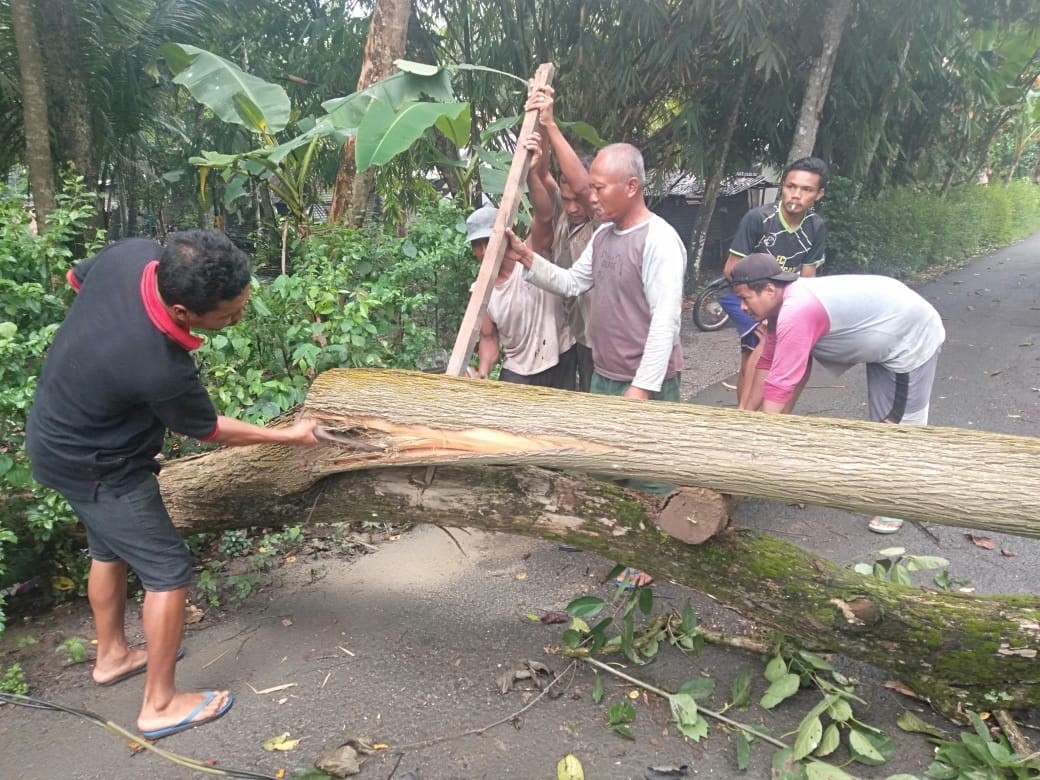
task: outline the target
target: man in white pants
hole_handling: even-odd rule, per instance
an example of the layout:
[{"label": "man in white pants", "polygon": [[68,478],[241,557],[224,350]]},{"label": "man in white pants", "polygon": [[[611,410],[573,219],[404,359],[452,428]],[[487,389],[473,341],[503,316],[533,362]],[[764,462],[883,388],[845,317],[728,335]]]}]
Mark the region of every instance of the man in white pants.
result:
[{"label": "man in white pants", "polygon": [[[746,311],[767,324],[765,346],[754,372],[750,393],[742,408],[770,413],[790,413],[808,379],[812,357],[840,373],[857,364],[866,364],[869,414],[871,421],[926,426],[938,355],[946,335],[939,314],[926,300],[899,281],[885,276],[855,275],[804,278],[778,267],[774,258],[765,254],[751,254],[739,261],[732,270],[732,284]],[[868,528],[877,533],[896,533],[904,521],[895,518],[873,517]]]}]

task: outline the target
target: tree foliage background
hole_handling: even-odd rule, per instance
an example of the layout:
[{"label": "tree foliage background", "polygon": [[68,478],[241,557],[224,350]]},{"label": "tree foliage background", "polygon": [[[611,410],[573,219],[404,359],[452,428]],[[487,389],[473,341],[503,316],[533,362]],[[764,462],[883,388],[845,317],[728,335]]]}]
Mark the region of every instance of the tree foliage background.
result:
[{"label": "tree foliage background", "polygon": [[[652,171],[705,176],[719,157],[727,107],[740,105],[723,168],[726,172],[785,162],[809,76],[820,55],[820,20],[838,0],[423,0],[379,0],[412,6],[407,58],[424,62],[481,64],[526,77],[542,60],[556,63],[560,116],[587,121],[606,141],[628,140],[643,148]],[[240,152],[249,140],[196,105],[154,65],[158,46],[175,41],[212,51],[262,79],[285,86],[297,121],[315,114],[321,102],[349,94],[355,89],[373,0],[282,0],[261,4],[235,0],[32,0],[45,59],[44,82],[49,101],[49,127],[23,126],[23,84],[11,25],[0,25],[0,164],[8,170],[24,160],[24,131],[48,135],[57,170],[70,161],[114,208],[121,234],[152,229],[213,219],[197,206],[195,174],[185,160],[205,149]],[[1029,100],[1040,74],[1040,8],[1028,0],[901,0],[853,0],[818,123],[815,152],[869,196],[897,183],[947,190],[990,169],[997,178],[1036,175],[1036,113]],[[457,88],[473,108],[473,139],[497,119],[518,112],[520,91],[485,73],[466,73]],[[311,174],[316,194],[328,189],[338,165],[338,148],[324,146]],[[259,196],[248,217],[273,218]],[[399,190],[399,175],[385,191]]]}]

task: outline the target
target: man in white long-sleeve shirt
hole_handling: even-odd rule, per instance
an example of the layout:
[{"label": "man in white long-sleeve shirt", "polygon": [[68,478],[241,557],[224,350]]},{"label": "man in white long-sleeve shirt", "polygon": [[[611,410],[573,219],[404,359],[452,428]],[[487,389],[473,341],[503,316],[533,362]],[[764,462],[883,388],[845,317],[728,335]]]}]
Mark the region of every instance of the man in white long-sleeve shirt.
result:
[{"label": "man in white long-sleeve shirt", "polygon": [[535,253],[507,229],[510,248],[524,268],[527,281],[557,294],[574,297],[594,287],[592,340],[594,370],[591,392],[640,399],[678,401],[682,358],[679,336],[686,250],[679,236],[670,225],[647,208],[644,198],[645,171],[641,152],[630,144],[612,144],[599,151],[589,171],[590,199],[597,220],[603,223],[577,262],[569,269],[560,268]]},{"label": "man in white long-sleeve shirt", "polygon": [[[510,230],[506,230],[510,250],[526,269],[526,281],[560,295],[577,296],[594,287],[591,309],[591,339],[594,370],[590,389],[592,393],[646,400],[679,401],[682,358],[679,336],[686,250],[674,228],[646,207],[644,198],[645,170],[641,152],[630,144],[612,144],[599,151],[589,170],[589,200],[596,220],[602,223],[578,260],[570,269],[561,268],[535,253]],[[637,587],[651,583],[652,578],[640,570],[626,569],[618,581]],[[651,492],[669,492],[673,486],[631,482],[628,486]]]}]

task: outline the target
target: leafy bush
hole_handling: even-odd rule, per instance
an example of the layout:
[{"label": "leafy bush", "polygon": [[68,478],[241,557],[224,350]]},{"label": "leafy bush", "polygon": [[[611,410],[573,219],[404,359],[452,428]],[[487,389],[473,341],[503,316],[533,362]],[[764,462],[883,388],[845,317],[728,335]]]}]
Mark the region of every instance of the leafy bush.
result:
[{"label": "leafy bush", "polygon": [[[403,237],[375,229],[362,231],[330,226],[296,242],[292,273],[267,281],[255,280],[249,315],[238,326],[210,335],[196,356],[210,392],[220,412],[261,424],[301,403],[315,374],[333,366],[416,367],[420,355],[453,339],[468,299],[468,288],[477,270],[465,241],[464,215],[446,200],[427,204]],[[70,181],[45,236],[35,236],[28,231],[28,214],[18,197],[0,202],[0,588],[35,576],[49,584],[60,574],[69,581],[68,593],[82,593],[87,564],[78,543],[65,532],[76,520],[59,495],[33,485],[23,447],[25,420],[44,355],[73,295],[64,280],[73,259],[72,245],[79,240],[93,211],[81,182]],[[170,436],[167,456],[195,446]],[[0,599],[0,632],[4,618]]]},{"label": "leafy bush", "polygon": [[390,367],[415,369],[421,355],[453,339],[469,297],[468,288],[477,270],[466,245],[463,214],[447,201],[438,201],[421,212],[404,237],[375,230],[362,231],[343,227],[328,227],[296,242],[291,273],[255,284],[248,315],[239,325],[211,336],[196,355],[213,397],[222,413],[262,423],[302,402],[313,376],[332,367]]},{"label": "leafy bush", "polygon": [[1040,229],[1040,188],[1026,180],[1016,180],[1009,187],[968,185],[955,188],[944,199],[936,192],[900,187],[884,191],[878,198],[862,198],[854,203],[851,198],[852,186],[848,180],[838,178],[831,183],[819,209],[828,222],[828,256],[827,269],[829,273],[878,273],[909,279],[927,270],[959,265],[971,258],[1017,241]]},{"label": "leafy bush", "polygon": [[[45,234],[36,236],[30,229],[30,214],[19,195],[0,197],[0,588],[48,569],[45,560],[60,568],[62,561],[55,549],[63,528],[73,521],[67,505],[52,494],[36,496],[23,450],[25,418],[45,353],[70,297],[64,278],[73,254],[72,246],[84,242],[94,210],[92,194],[87,191],[81,177],[67,177]],[[5,617],[0,608],[0,631]],[[93,239],[102,242],[103,233]]]}]

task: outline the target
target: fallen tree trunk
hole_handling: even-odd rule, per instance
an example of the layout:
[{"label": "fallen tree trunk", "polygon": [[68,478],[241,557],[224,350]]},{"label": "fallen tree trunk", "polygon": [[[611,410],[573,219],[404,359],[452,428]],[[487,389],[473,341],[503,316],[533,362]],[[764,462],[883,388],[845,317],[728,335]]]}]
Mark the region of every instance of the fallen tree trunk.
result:
[{"label": "fallen tree trunk", "polygon": [[[330,476],[293,495],[277,495],[281,470],[265,469],[266,480],[245,489],[233,478],[226,479],[234,463],[231,449],[175,462],[163,470],[162,487],[175,521],[188,533],[254,525],[277,526],[290,523],[355,521],[426,522],[512,533],[560,541],[619,560],[703,592],[752,620],[792,637],[814,650],[835,652],[885,668],[927,697],[942,712],[999,705],[1009,709],[1040,706],[1040,599],[1017,596],[980,596],[927,591],[860,576],[797,547],[761,534],[731,528],[701,546],[688,546],[654,529],[657,505],[653,498],[579,476],[532,467],[438,468],[431,484],[424,484],[425,468],[378,469]],[[292,451],[286,449],[282,470],[292,469]]]},{"label": "fallen tree trunk", "polygon": [[[739,492],[769,496],[807,454],[821,471],[830,461],[823,446],[829,424],[834,427],[835,469],[846,475],[846,455],[864,469],[870,440],[875,448],[896,441],[884,451],[903,465],[929,463],[923,481],[947,477],[943,500],[954,515],[980,486],[962,487],[941,465],[956,441],[963,459],[971,441],[977,440],[972,473],[985,469],[986,458],[1037,460],[1034,440],[948,430],[950,443],[922,458],[920,448],[936,440],[903,435],[944,430],[774,417],[666,404],[649,404],[440,377],[426,383],[423,375],[340,371],[318,378],[305,409],[335,431],[339,442],[308,450],[269,446],[221,450],[171,463],[163,470],[162,489],[176,523],[193,531],[317,521],[405,520],[469,526],[558,540],[596,551],[702,591],[744,615],[819,650],[833,651],[889,669],[926,695],[941,709],[1040,706],[1040,601],[1031,597],[971,596],[900,587],[858,575],[777,540],[744,531],[729,531],[696,548],[681,543],[657,531],[659,500],[580,476],[530,467],[439,467],[428,485],[425,464],[456,461],[540,462],[721,487],[740,482],[720,462],[758,478]],[[1014,495],[989,516],[1031,536],[1038,531],[1028,523],[1028,497],[989,486],[986,491]],[[806,501],[819,483],[836,484],[826,473],[774,498]],[[835,487],[818,503],[863,508]],[[698,498],[706,509],[725,513],[722,497],[706,490]],[[342,472],[405,462],[416,467]],[[1012,486],[1025,491],[1038,480],[1033,476]],[[412,395],[393,400],[398,382]],[[698,467],[699,459],[711,457],[706,477]],[[914,516],[936,521],[921,504]],[[750,467],[737,442],[755,456]],[[933,487],[917,490],[928,495],[940,493]]]},{"label": "fallen tree trunk", "polygon": [[724,492],[1029,536],[1040,536],[1040,439],[947,428],[904,426],[824,418],[755,414],[688,404],[636,403],[624,399],[418,373],[358,370],[325,372],[316,379],[308,396],[305,411],[341,437],[342,447],[324,451],[298,475],[303,482],[315,475],[382,466],[420,464],[489,463],[544,466],[652,479]]}]

